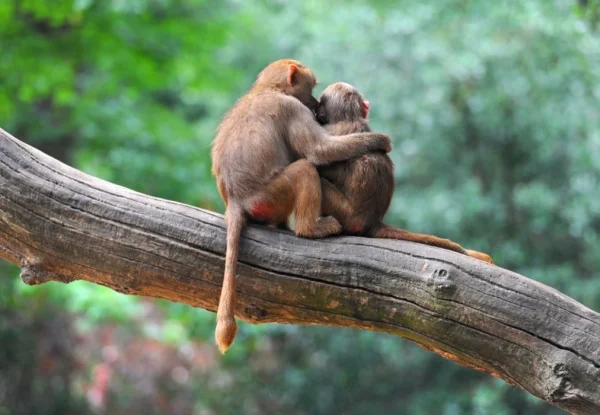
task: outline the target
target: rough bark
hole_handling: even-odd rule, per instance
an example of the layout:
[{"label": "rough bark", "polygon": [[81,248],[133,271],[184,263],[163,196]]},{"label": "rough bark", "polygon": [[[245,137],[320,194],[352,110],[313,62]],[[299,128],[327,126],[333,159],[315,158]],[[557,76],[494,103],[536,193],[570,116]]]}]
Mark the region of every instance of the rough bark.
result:
[{"label": "rough bark", "polygon": [[[317,241],[302,239],[283,231],[251,226],[245,231],[241,247],[237,313],[239,319],[252,323],[314,324],[351,327],[384,332],[407,338],[445,357],[496,376],[574,414],[600,414],[600,315],[553,289],[515,273],[448,251],[406,242],[344,237],[329,238]],[[141,194],[90,176],[69,167],[23,143],[0,129],[0,257],[21,266],[23,280],[28,284],[81,279],[104,285],[123,293],[163,298],[215,311],[223,272],[225,227],[222,215]]]}]

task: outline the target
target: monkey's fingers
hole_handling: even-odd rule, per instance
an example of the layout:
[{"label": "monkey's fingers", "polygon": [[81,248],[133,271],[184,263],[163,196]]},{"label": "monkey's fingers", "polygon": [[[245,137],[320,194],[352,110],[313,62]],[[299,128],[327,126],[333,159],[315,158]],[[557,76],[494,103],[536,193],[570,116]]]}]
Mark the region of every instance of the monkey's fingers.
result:
[{"label": "monkey's fingers", "polygon": [[387,153],[391,152],[392,147],[391,146],[391,140],[389,136],[385,134],[378,134],[379,137],[378,146],[380,146],[380,149]]},{"label": "monkey's fingers", "polygon": [[495,264],[494,263],[491,257],[487,254],[472,250],[466,250],[467,254],[470,256],[488,263],[493,264]]}]

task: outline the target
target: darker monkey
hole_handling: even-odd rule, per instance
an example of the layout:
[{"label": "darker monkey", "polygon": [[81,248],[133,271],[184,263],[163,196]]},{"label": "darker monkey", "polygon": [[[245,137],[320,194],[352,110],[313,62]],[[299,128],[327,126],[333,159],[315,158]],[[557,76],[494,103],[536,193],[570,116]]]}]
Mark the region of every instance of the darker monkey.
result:
[{"label": "darker monkey", "polygon": [[[487,254],[465,249],[455,242],[434,236],[411,232],[383,224],[383,218],[390,205],[394,189],[393,164],[387,153],[379,151],[362,155],[347,161],[336,162],[328,166],[319,167],[318,171],[322,178],[323,203],[322,208],[323,214],[334,216],[342,225],[344,233],[379,238],[406,240],[440,247],[468,255],[489,262],[493,262]],[[322,94],[316,112],[317,119],[331,135],[371,132],[367,119],[370,105],[354,86],[339,81],[327,87]]]}]

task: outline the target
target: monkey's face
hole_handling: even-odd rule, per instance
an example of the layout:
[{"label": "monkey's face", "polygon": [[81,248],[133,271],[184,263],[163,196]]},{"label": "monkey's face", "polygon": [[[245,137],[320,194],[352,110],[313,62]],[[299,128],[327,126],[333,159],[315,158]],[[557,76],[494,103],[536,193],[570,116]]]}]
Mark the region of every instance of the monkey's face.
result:
[{"label": "monkey's face", "polygon": [[316,112],[317,121],[322,124],[334,123],[344,121],[356,121],[362,119],[367,118],[370,106],[369,103],[356,88],[349,84],[342,82],[338,82],[328,86],[321,94]]},{"label": "monkey's face", "polygon": [[314,113],[316,113],[319,103],[319,102],[311,93],[309,96],[309,102],[307,103],[303,103]]},{"label": "monkey's face", "polygon": [[316,117],[316,120],[322,125],[328,124],[327,109],[327,98],[322,95],[320,101],[317,106],[315,113]]},{"label": "monkey's face", "polygon": [[293,89],[288,93],[298,99],[299,101],[314,113],[317,109],[319,102],[312,94],[313,87],[307,84],[302,85],[298,84],[293,87]]}]

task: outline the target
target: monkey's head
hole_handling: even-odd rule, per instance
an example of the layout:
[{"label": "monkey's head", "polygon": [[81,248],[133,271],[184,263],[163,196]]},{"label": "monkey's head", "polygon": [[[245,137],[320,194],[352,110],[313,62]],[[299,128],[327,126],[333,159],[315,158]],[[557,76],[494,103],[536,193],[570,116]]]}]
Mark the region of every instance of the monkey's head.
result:
[{"label": "monkey's head", "polygon": [[343,121],[356,121],[362,119],[367,118],[370,107],[369,101],[365,100],[361,93],[353,86],[347,83],[342,82],[338,82],[330,85],[324,90],[320,97],[316,112],[317,119],[320,124],[336,123]]},{"label": "monkey's head", "polygon": [[282,59],[272,63],[262,70],[257,79],[254,85],[259,87],[274,88],[296,98],[300,101],[312,111],[315,111],[318,103],[317,99],[312,96],[312,92],[317,82],[316,78],[311,69],[305,66],[299,61],[288,59]]}]

